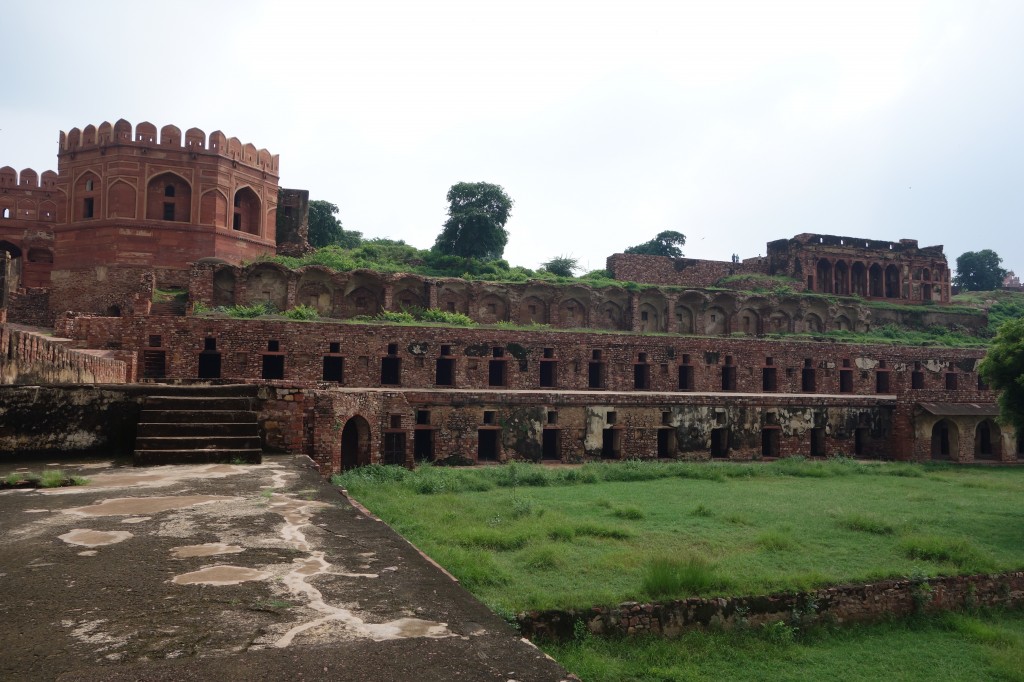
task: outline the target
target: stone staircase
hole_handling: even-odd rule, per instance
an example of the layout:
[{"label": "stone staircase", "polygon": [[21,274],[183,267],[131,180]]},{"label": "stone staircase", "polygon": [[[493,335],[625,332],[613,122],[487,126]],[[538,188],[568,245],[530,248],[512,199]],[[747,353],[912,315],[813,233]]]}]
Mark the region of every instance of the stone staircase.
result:
[{"label": "stone staircase", "polygon": [[151,304],[150,315],[155,316],[177,316],[175,317],[185,316],[186,312],[186,300],[169,300],[171,301],[155,302]]},{"label": "stone staircase", "polygon": [[262,454],[261,440],[255,408],[257,387],[253,385],[223,385],[219,386],[154,386],[147,394],[140,414],[134,450],[134,462],[137,466],[178,463],[260,463]]}]

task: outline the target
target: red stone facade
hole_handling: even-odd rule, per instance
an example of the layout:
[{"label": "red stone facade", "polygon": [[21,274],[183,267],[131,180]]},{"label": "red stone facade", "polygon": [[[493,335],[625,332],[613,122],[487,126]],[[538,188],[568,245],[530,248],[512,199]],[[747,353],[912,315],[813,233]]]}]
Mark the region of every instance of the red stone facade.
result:
[{"label": "red stone facade", "polygon": [[[276,252],[275,230],[279,167],[279,157],[216,131],[208,136],[196,127],[184,132],[170,124],[158,131],[151,123],[132,124],[121,120],[59,134],[58,172],[46,171],[40,176],[30,168],[17,173],[10,167],[0,168],[0,249],[11,257],[4,286],[9,292],[28,287],[52,287],[51,312],[73,309],[101,312],[112,306],[123,307],[133,294],[106,280],[111,271],[118,268],[143,268],[153,273],[159,287],[180,286],[186,281],[188,264],[208,256],[236,263]],[[116,302],[92,300],[91,295],[105,291],[109,300],[117,290]]]}]

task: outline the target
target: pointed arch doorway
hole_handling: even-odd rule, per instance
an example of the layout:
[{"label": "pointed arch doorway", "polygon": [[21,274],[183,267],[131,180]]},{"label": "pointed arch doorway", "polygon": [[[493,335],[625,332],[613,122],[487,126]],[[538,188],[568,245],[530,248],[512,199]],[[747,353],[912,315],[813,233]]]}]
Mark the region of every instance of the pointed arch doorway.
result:
[{"label": "pointed arch doorway", "polygon": [[350,418],[346,423],[342,432],[341,443],[341,458],[342,470],[347,470],[361,466],[371,464],[370,451],[370,430],[368,422],[362,417],[357,415]]}]

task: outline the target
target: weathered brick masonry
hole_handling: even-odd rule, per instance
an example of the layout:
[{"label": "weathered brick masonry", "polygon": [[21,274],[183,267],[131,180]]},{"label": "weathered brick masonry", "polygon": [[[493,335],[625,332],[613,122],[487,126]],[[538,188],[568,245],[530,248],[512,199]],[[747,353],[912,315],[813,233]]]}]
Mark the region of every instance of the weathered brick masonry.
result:
[{"label": "weathered brick masonry", "polygon": [[522,613],[516,617],[521,630],[528,638],[552,641],[569,641],[574,637],[578,623],[594,634],[610,636],[632,636],[650,634],[673,637],[691,629],[756,627],[779,622],[801,626],[824,623],[846,623],[879,621],[920,612],[931,613],[982,607],[999,608],[1019,608],[1024,605],[1024,572],[1011,572],[1002,574],[940,577],[922,581],[892,580],[866,584],[837,586],[803,593],[783,593],[761,596],[703,598],[697,597],[669,602],[643,604],[632,602],[612,607],[595,607],[587,611],[547,611]]}]

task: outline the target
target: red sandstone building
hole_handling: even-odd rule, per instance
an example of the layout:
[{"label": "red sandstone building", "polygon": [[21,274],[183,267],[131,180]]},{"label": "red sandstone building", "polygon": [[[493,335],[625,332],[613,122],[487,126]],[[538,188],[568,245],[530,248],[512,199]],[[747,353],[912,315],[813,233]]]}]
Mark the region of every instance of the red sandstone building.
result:
[{"label": "red sandstone building", "polygon": [[[0,334],[4,363],[0,383],[245,383],[258,388],[255,410],[262,448],[307,452],[327,472],[370,462],[554,460],[645,458],[770,458],[790,455],[1017,462],[1024,439],[996,423],[994,398],[976,372],[984,350],[834,343],[812,335],[835,330],[867,331],[888,324],[980,328],[986,317],[947,309],[950,275],[941,247],[809,234],[769,243],[766,257],[728,262],[614,254],[607,261],[613,277],[646,285],[599,288],[538,282],[508,284],[361,271],[339,273],[313,266],[292,270],[270,263],[241,264],[276,250],[303,251],[305,195],[288,189],[279,196],[277,157],[219,134],[155,126],[120,122],[61,135],[57,173],[0,169],[0,246],[4,260],[3,310],[10,321],[49,326],[87,351],[77,351],[4,325]],[[466,314],[480,325],[472,328],[416,327],[355,323],[350,318],[419,306]],[[265,302],[282,311],[303,303],[320,311],[320,322],[294,322],[281,319],[238,320],[194,310]],[[725,277],[788,276],[786,288],[769,293],[717,286]],[[187,311],[152,302],[158,288],[187,290]],[[146,414],[146,389],[122,393],[127,414]],[[873,299],[933,305],[912,309],[865,304]],[[281,247],[274,225],[284,225],[289,234]],[[498,322],[531,327],[511,331]]]}]

